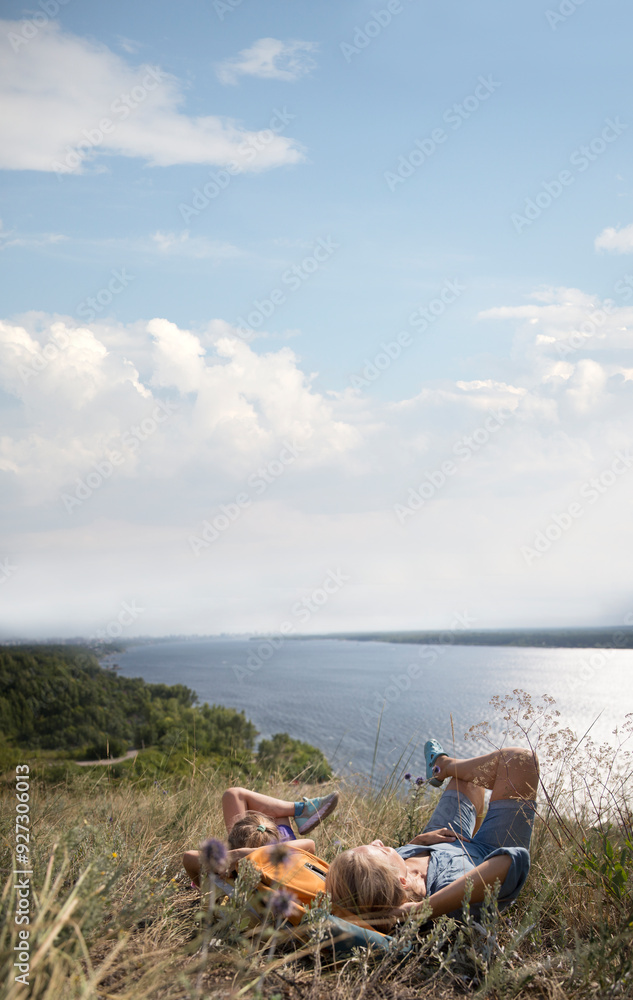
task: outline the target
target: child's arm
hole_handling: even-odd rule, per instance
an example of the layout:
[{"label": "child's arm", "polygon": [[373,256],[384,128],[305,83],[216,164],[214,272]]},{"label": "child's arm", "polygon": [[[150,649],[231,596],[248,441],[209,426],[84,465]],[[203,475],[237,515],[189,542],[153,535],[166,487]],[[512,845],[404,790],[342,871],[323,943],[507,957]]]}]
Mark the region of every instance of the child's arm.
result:
[{"label": "child's arm", "polygon": [[297,840],[283,842],[287,847],[300,849],[312,854],[316,854],[316,849],[315,842],[310,839],[295,839]]},{"label": "child's arm", "polygon": [[[192,850],[185,853],[183,857],[183,865],[185,869],[195,885],[200,887],[200,877],[201,871],[200,852]],[[228,874],[237,869],[237,866],[242,859],[252,852],[253,848],[239,848],[227,852],[226,863],[224,872]]]},{"label": "child's arm", "polygon": [[194,884],[199,887],[200,863],[200,852],[196,850],[192,850],[186,852],[183,856],[183,866]]},{"label": "child's arm", "polygon": [[237,866],[241,860],[249,855],[255,848],[244,847],[231,850],[227,852],[226,872],[229,873],[237,870]]}]

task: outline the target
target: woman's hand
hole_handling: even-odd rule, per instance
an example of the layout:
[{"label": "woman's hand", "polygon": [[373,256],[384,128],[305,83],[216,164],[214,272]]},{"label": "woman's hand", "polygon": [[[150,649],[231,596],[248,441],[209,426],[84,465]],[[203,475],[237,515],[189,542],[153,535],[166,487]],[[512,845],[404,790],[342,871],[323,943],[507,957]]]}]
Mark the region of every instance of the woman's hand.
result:
[{"label": "woman's hand", "polygon": [[396,921],[404,920],[413,911],[420,908],[420,902],[406,902],[391,912]]},{"label": "woman's hand", "polygon": [[423,846],[427,846],[439,843],[452,843],[458,840],[469,840],[449,828],[440,828],[440,829],[423,833],[415,837],[410,843],[416,845]]},{"label": "woman's hand", "polygon": [[389,915],[390,922],[392,927],[399,923],[403,923],[407,917],[413,914],[418,914],[428,920],[431,916],[431,910],[428,904],[427,900],[406,902],[400,906],[391,911]]}]

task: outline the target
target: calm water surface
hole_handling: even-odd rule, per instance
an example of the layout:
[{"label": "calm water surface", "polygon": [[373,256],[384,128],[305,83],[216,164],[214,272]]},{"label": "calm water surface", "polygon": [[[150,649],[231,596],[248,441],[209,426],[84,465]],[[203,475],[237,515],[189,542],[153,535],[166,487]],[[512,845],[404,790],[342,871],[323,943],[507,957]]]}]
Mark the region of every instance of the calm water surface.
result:
[{"label": "calm water surface", "polygon": [[505,696],[520,687],[536,698],[546,693],[554,697],[563,723],[582,735],[593,722],[592,736],[605,739],[633,708],[633,650],[532,649],[466,646],[427,647],[388,643],[333,640],[285,640],[273,654],[267,640],[221,639],[168,642],[133,647],[116,657],[122,676],[141,677],[149,682],[182,683],[195,690],[201,700],[242,709],[264,737],[282,731],[320,747],[339,773],[371,773],[381,709],[384,705],[374,769],[380,779],[397,765],[423,774],[422,744],[433,735],[450,748],[452,715],[456,752],[471,755],[483,746],[464,742],[464,733],[471,725],[488,719],[496,735],[502,726],[488,702],[493,695]]}]

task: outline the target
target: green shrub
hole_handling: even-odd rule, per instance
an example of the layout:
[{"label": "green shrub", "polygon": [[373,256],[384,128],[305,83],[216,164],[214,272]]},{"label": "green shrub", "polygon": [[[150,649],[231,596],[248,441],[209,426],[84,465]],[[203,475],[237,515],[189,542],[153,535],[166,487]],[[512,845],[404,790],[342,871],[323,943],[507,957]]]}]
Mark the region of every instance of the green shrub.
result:
[{"label": "green shrub", "polygon": [[310,782],[323,782],[332,779],[332,771],[327,760],[321,751],[308,743],[292,738],[286,733],[274,734],[270,740],[262,740],[258,748],[257,761],[262,769],[278,773],[287,780],[299,779]]},{"label": "green shrub", "polygon": [[129,748],[129,741],[115,737],[111,739],[102,740],[88,747],[85,759],[89,760],[92,759],[96,760],[119,757],[125,755]]}]

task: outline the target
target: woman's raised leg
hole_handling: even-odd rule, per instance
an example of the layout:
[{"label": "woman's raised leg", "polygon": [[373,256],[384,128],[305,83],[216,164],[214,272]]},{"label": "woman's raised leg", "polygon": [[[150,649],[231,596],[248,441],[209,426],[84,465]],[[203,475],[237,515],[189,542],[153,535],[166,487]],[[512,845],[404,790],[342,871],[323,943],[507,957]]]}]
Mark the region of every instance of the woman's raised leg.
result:
[{"label": "woman's raised leg", "polygon": [[479,825],[485,811],[485,791],[484,787],[471,782],[466,781],[455,778],[451,778],[447,785],[444,787],[444,791],[454,790],[460,795],[464,795],[472,802],[475,807]]},{"label": "woman's raised leg", "polygon": [[476,833],[482,822],[485,810],[485,792],[483,787],[452,777],[446,784],[432,814],[424,828],[423,834],[444,829],[451,830],[456,834],[469,839]]},{"label": "woman's raised leg", "polygon": [[535,800],[537,791],[539,771],[537,756],[531,751],[523,748],[511,747],[470,759],[459,759],[444,755],[437,757],[435,775],[438,779],[455,778],[492,791],[491,801],[502,799],[522,799]]}]

